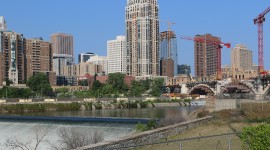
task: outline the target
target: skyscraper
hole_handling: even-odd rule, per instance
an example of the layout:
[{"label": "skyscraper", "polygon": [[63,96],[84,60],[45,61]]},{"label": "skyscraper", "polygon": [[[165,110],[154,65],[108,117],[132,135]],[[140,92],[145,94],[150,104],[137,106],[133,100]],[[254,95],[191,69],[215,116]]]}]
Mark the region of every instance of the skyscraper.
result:
[{"label": "skyscraper", "polygon": [[72,55],[73,59],[74,58],[74,54],[73,41],[73,36],[68,34],[62,33],[56,33],[51,35],[51,39],[53,46],[53,54],[63,54]]},{"label": "skyscraper", "polygon": [[34,38],[32,39],[27,39],[26,42],[26,50],[25,48],[26,56],[25,64],[26,70],[26,78],[28,79],[35,74],[41,72],[45,73],[47,76],[51,85],[55,85],[55,74],[53,71],[53,56],[52,43],[45,41],[42,40],[42,38]]},{"label": "skyscraper", "polygon": [[116,40],[111,40],[107,42],[107,48],[108,66],[108,73],[117,73],[117,72],[126,74],[126,58],[127,54],[126,45],[126,37],[124,36],[118,36],[117,35]]},{"label": "skyscraper", "polygon": [[0,32],[1,30],[4,31],[8,28],[7,27],[6,22],[3,16],[0,16]]},{"label": "skyscraper", "polygon": [[64,66],[73,64],[74,59],[73,40],[73,36],[68,34],[62,33],[56,33],[51,35],[52,46],[53,52],[53,71],[56,72],[56,75],[62,75],[63,73],[63,68]]},{"label": "skyscraper", "polygon": [[5,81],[10,80],[16,85],[17,84],[22,84],[25,80],[26,75],[24,61],[25,63],[25,53],[26,41],[22,34],[19,34],[15,32],[6,32],[0,31],[0,69],[0,86],[1,84],[2,86]]},{"label": "skyscraper", "polygon": [[127,0],[126,15],[126,21],[125,19],[126,24],[127,44],[127,74],[134,76],[144,76],[151,75],[155,76],[159,75],[159,33],[159,16],[158,11],[159,13],[158,7],[157,0]]},{"label": "skyscraper", "polygon": [[216,41],[214,42],[195,42],[194,43],[194,54],[195,76],[200,78],[204,78],[212,76],[216,76],[217,74],[218,54],[218,45],[215,43],[216,42],[220,42],[221,39],[218,37],[213,36],[210,34],[206,34],[204,35],[196,35],[195,38],[205,39],[205,41]]},{"label": "skyscraper", "polygon": [[236,47],[231,50],[231,61],[232,69],[233,67],[235,71],[238,71],[251,70],[253,65],[252,58],[252,51],[248,50],[246,46],[245,45],[237,44]]},{"label": "skyscraper", "polygon": [[41,39],[25,39],[22,34],[19,34],[15,32],[4,31],[0,31],[0,38],[1,36],[0,43],[0,69],[0,85],[3,85],[5,81],[9,80],[12,81],[14,85],[20,84],[24,84],[30,77],[36,73],[41,72],[47,74],[49,80],[52,86],[55,82],[54,78],[54,74],[52,71],[52,48],[51,43],[44,41]]},{"label": "skyscraper", "polygon": [[[160,33],[160,61],[164,61],[170,59],[172,59],[173,63],[172,71],[174,76],[176,76],[178,72],[177,69],[178,71],[177,65],[178,67],[178,62],[177,45],[177,41],[175,33],[172,31],[165,31]],[[161,75],[166,76],[166,75],[161,72]],[[163,66],[159,67],[162,68]],[[161,64],[163,64],[162,62]]]}]

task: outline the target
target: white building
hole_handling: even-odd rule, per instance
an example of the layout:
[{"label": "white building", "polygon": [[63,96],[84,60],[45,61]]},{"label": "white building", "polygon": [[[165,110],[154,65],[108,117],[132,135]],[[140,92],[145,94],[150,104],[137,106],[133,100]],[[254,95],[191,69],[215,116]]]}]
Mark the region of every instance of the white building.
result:
[{"label": "white building", "polygon": [[146,76],[150,75],[157,76],[160,74],[159,53],[159,8],[156,0],[127,0],[126,13],[126,18],[125,20],[126,24],[127,42],[127,71],[128,75],[137,76]]},{"label": "white building", "polygon": [[3,16],[0,16],[0,30],[4,31],[8,29],[7,28],[6,22]]},{"label": "white building", "polygon": [[252,57],[252,51],[247,49],[247,47],[246,46],[241,44],[237,44],[236,47],[231,50],[231,63],[233,70],[238,71],[240,71],[251,70],[253,66]]},{"label": "white building", "polygon": [[[108,63],[107,58],[106,56],[100,56],[96,55],[92,57],[90,57],[90,59],[86,62],[92,62],[94,64],[102,66],[102,68],[101,69],[104,74],[107,74],[108,72],[108,68],[107,70],[108,66],[107,68]],[[100,72],[99,70],[98,72]]]},{"label": "white building", "polygon": [[126,42],[126,37],[124,36],[118,36],[117,35],[116,40],[111,40],[107,42],[107,48],[108,66],[108,73],[122,73],[126,74],[126,63],[127,59]]}]

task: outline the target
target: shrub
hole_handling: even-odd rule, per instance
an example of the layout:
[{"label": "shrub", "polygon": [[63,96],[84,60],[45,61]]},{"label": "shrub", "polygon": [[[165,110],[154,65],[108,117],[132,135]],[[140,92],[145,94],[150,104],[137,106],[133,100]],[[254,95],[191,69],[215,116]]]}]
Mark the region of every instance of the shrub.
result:
[{"label": "shrub", "polygon": [[269,150],[270,140],[270,125],[268,124],[263,123],[257,126],[252,126],[244,127],[243,131],[240,136],[240,139],[244,142],[243,149],[247,148],[251,150]]}]

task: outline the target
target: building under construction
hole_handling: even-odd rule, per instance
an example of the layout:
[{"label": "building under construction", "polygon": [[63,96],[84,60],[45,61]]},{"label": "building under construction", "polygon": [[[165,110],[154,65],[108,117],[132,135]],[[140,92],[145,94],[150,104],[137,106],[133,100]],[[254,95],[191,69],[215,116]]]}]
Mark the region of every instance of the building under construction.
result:
[{"label": "building under construction", "polygon": [[[178,58],[177,49],[177,41],[175,33],[172,31],[165,31],[160,33],[160,62],[161,66],[159,67],[161,68],[160,73],[161,76],[167,76],[172,77],[177,75]],[[172,64],[170,65],[167,64],[171,62],[172,60]],[[164,69],[166,69],[167,70],[165,74]],[[164,63],[165,62],[167,63]]]},{"label": "building under construction", "polygon": [[125,23],[126,21],[127,45],[127,74],[134,76],[144,76],[151,75],[155,76],[159,75],[159,20],[158,7],[157,0],[127,0],[126,14],[126,18]]},{"label": "building under construction", "polygon": [[[197,35],[193,38],[197,39],[196,38],[204,39],[206,41],[204,42],[197,42],[195,39],[194,44],[194,58],[195,72],[195,76],[200,79],[208,79],[214,76],[217,76],[218,54],[219,45],[216,43],[220,43],[221,41],[222,40],[218,37],[213,36],[210,34],[206,34],[204,35]],[[207,41],[211,41],[212,42],[207,42]]]}]

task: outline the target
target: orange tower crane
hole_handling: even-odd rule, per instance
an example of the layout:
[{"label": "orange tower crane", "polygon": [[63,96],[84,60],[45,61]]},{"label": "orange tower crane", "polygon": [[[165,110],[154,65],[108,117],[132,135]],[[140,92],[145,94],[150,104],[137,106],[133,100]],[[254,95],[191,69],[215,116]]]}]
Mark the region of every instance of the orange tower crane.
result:
[{"label": "orange tower crane", "polygon": [[215,41],[207,40],[203,38],[194,37],[190,37],[184,36],[185,37],[180,37],[180,39],[191,40],[196,42],[205,43],[210,43],[214,44],[218,46],[217,49],[218,53],[217,51],[217,79],[220,80],[221,80],[222,76],[221,71],[221,48],[222,50],[223,46],[227,46],[225,47],[230,48],[231,46],[231,44],[230,43],[226,43]]}]

